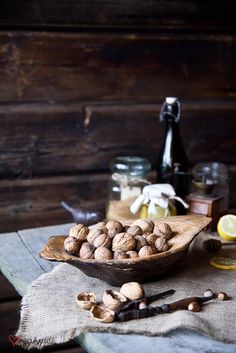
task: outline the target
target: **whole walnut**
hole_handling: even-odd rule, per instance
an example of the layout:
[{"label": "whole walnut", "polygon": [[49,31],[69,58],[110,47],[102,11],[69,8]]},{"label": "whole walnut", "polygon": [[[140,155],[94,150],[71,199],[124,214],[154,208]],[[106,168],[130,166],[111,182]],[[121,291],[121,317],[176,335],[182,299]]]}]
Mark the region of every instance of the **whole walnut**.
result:
[{"label": "whole walnut", "polygon": [[155,242],[155,246],[158,252],[164,252],[168,250],[169,250],[170,247],[167,240],[165,240],[167,239],[163,237],[159,237]]},{"label": "whole walnut", "polygon": [[112,251],[105,247],[99,247],[95,250],[94,254],[94,258],[98,260],[103,259],[112,259],[113,257],[113,255]]},{"label": "whole walnut", "polygon": [[106,223],[106,227],[108,231],[108,235],[112,238],[117,234],[122,232],[123,230],[123,226],[119,221],[113,220],[111,220]]},{"label": "whole walnut", "polygon": [[103,229],[105,227],[106,223],[102,221],[100,222],[99,222],[95,224],[94,224],[89,227],[90,231],[94,229]]},{"label": "whole walnut", "polygon": [[69,236],[72,236],[79,240],[83,241],[86,240],[87,236],[89,232],[89,231],[88,227],[82,224],[77,224],[71,228],[69,232]]},{"label": "whole walnut", "polygon": [[120,289],[120,293],[124,295],[124,296],[130,300],[135,300],[143,297],[145,294],[143,287],[137,282],[129,282],[124,284],[123,284],[121,288]]},{"label": "whole walnut", "polygon": [[147,235],[152,233],[154,228],[154,224],[152,220],[148,219],[139,219],[134,222],[133,222],[131,226],[137,225],[138,226],[142,229],[142,233],[143,235]]},{"label": "whole walnut", "polygon": [[109,235],[104,233],[103,233],[99,235],[94,239],[93,243],[94,247],[98,248],[99,247],[103,247],[110,248],[111,244],[111,239]]},{"label": "whole walnut", "polygon": [[112,250],[115,251],[119,250],[127,252],[126,251],[133,250],[136,244],[136,240],[132,235],[122,232],[124,233],[119,233],[115,235],[112,241]]},{"label": "whole walnut", "polygon": [[134,237],[137,236],[141,236],[142,234],[142,229],[137,225],[132,225],[134,226],[130,226],[127,231],[127,233],[133,235]]},{"label": "whole walnut", "polygon": [[128,258],[138,258],[139,257],[138,252],[137,252],[133,250],[129,250],[131,251],[127,251],[126,254]]},{"label": "whole walnut", "polygon": [[146,238],[145,238],[149,246],[150,245],[154,245],[156,240],[157,240],[158,236],[154,233],[149,234],[151,235],[146,236]]},{"label": "whole walnut", "polygon": [[66,238],[64,242],[64,249],[69,253],[73,255],[77,255],[81,245],[81,241],[79,241],[74,237],[70,236]]},{"label": "whole walnut", "polygon": [[85,259],[93,259],[94,257],[94,253],[93,255],[94,250],[94,246],[88,242],[86,242],[82,244],[80,249],[79,256],[80,258]]},{"label": "whole walnut", "polygon": [[142,247],[139,251],[139,257],[144,257],[152,255],[157,254],[157,251],[155,247],[151,246],[146,246]]},{"label": "whole walnut", "polygon": [[94,244],[94,242],[96,238],[100,235],[105,233],[106,234],[107,234],[107,230],[104,226],[104,228],[94,228],[90,230],[87,236],[87,241],[91,243],[93,246]]},{"label": "whole walnut", "polygon": [[115,260],[121,260],[129,257],[128,256],[126,253],[126,252],[118,250],[116,251],[115,251],[113,255]]},{"label": "whole walnut", "polygon": [[154,233],[161,236],[164,236],[167,240],[171,238],[172,236],[172,230],[170,226],[166,223],[160,223],[156,224],[154,229]]},{"label": "whole walnut", "polygon": [[136,243],[135,250],[138,252],[141,248],[149,244],[147,243],[146,239],[143,236],[137,235],[136,237],[135,235]]}]

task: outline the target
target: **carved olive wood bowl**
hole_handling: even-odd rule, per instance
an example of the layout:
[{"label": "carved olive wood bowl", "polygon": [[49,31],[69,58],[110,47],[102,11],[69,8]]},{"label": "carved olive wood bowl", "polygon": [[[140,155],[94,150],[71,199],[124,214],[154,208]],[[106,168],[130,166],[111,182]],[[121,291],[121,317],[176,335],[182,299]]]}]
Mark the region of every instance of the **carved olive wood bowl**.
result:
[{"label": "carved olive wood bowl", "polygon": [[[142,283],[156,280],[168,272],[175,270],[185,263],[187,252],[190,244],[198,233],[210,223],[211,219],[204,216],[189,215],[187,216],[180,216],[161,218],[154,222],[165,222],[169,224],[174,232],[174,236],[169,241],[171,246],[169,250],[165,252],[140,258],[116,260],[96,260],[94,259],[84,260],[78,257],[71,255],[64,250],[64,241],[67,236],[54,236],[50,237],[46,246],[41,250],[40,255],[43,259],[68,263],[78,268],[87,275],[92,277],[96,277],[107,282],[112,285],[119,286],[126,282],[135,281]],[[124,222],[129,225],[132,222]]]}]

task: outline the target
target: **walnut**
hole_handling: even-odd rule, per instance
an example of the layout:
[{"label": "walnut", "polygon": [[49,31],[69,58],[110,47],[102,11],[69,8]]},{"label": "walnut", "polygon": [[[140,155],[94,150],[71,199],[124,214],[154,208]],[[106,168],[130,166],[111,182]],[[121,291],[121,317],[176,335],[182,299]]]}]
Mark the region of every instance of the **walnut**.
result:
[{"label": "walnut", "polygon": [[106,234],[107,234],[107,230],[104,226],[104,228],[97,228],[91,229],[88,235],[87,236],[87,241],[91,243],[93,246],[94,244],[94,242],[96,238],[100,235],[105,233]]},{"label": "walnut", "polygon": [[111,259],[113,258],[113,254],[112,254],[111,250],[107,249],[109,248],[103,247],[99,247],[95,250],[94,254],[94,258],[98,260],[103,259]]},{"label": "walnut", "polygon": [[126,254],[129,258],[138,258],[139,257],[138,252],[137,252],[133,250],[129,250],[131,251],[127,251]]},{"label": "walnut", "polygon": [[116,234],[112,241],[112,250],[114,251],[118,250],[125,251],[125,252],[131,250],[135,247],[136,243],[136,239],[131,235],[127,233],[120,233]]},{"label": "walnut", "polygon": [[143,247],[149,244],[147,243],[146,239],[143,236],[137,235],[139,236],[135,236],[136,242],[135,250],[138,251]]},{"label": "walnut", "polygon": [[130,227],[129,225],[125,225],[123,228],[123,232],[126,232],[127,234],[127,232]]},{"label": "walnut", "polygon": [[124,251],[117,250],[119,251],[115,251],[114,254],[114,259],[117,260],[121,260],[129,257],[128,256]]},{"label": "walnut", "polygon": [[161,236],[164,236],[167,240],[171,238],[172,236],[172,230],[170,226],[166,223],[160,223],[156,224],[154,229],[154,233]]},{"label": "walnut", "polygon": [[135,300],[140,298],[144,296],[145,294],[143,287],[138,283],[136,282],[129,282],[124,284],[123,284],[121,288],[120,289],[120,293],[124,295],[124,296],[130,300]]},{"label": "walnut", "polygon": [[159,252],[163,252],[167,251],[170,247],[167,240],[163,237],[159,237],[155,242],[155,246],[158,251]]},{"label": "walnut", "polygon": [[150,245],[154,245],[156,240],[157,240],[158,236],[154,233],[152,233],[145,238],[149,246]]},{"label": "walnut", "polygon": [[93,243],[93,245],[97,248],[101,246],[103,247],[110,248],[111,244],[111,239],[108,234],[103,233],[103,234],[98,235],[95,239]]},{"label": "walnut", "polygon": [[88,227],[82,224],[77,224],[71,228],[69,232],[69,236],[72,236],[79,240],[83,241],[86,240],[87,236],[89,232],[89,231]]},{"label": "walnut", "polygon": [[148,219],[139,219],[134,222],[133,222],[131,226],[138,225],[142,230],[143,235],[147,235],[152,233],[154,228],[154,224],[152,220]]},{"label": "walnut", "polygon": [[79,256],[80,258],[85,259],[93,259],[94,257],[94,253],[93,255],[94,250],[94,246],[88,242],[86,242],[82,244],[80,249]]},{"label": "walnut", "polygon": [[69,253],[73,255],[77,255],[81,245],[81,242],[76,239],[75,237],[70,236],[66,238],[64,242],[64,249]]},{"label": "walnut", "polygon": [[102,221],[103,222],[99,222],[95,224],[94,224],[89,227],[90,231],[96,229],[103,229],[105,227],[106,223]]},{"label": "walnut", "polygon": [[157,251],[155,247],[149,246],[146,246],[142,247],[139,251],[139,257],[144,257],[152,255],[157,254]]},{"label": "walnut", "polygon": [[111,220],[106,223],[106,227],[108,231],[108,235],[112,238],[117,234],[122,232],[123,230],[123,226],[120,222],[113,220]]},{"label": "walnut", "polygon": [[134,225],[130,227],[129,228],[127,231],[127,233],[133,235],[134,237],[137,236],[141,236],[142,234],[142,230],[139,226],[135,225]]}]

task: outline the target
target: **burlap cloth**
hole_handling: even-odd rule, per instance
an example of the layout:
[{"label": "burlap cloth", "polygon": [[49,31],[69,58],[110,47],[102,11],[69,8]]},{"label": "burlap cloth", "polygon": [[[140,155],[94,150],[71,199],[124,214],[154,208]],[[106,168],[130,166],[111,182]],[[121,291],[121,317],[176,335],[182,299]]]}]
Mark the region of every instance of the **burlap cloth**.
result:
[{"label": "burlap cloth", "polygon": [[[147,296],[171,288],[177,290],[174,295],[159,301],[154,304],[168,303],[189,296],[202,296],[205,289],[210,288],[215,292],[226,291],[233,299],[222,302],[216,299],[204,305],[201,312],[195,313],[185,310],[167,314],[163,314],[150,318],[126,322],[100,323],[91,318],[89,312],[78,308],[75,298],[78,292],[89,291],[95,292],[97,298],[101,299],[103,291],[112,287],[101,280],[88,277],[76,268],[67,264],[60,264],[52,271],[41,276],[31,284],[26,295],[22,301],[20,324],[16,336],[20,337],[18,344],[26,348],[39,348],[56,343],[63,343],[86,331],[93,332],[105,332],[123,334],[133,333],[153,336],[162,335],[178,328],[185,328],[200,332],[213,338],[227,342],[236,343],[236,302],[235,298],[236,288],[235,280],[236,276],[236,270],[222,270],[211,267],[208,261],[209,257],[202,249],[202,242],[208,235],[201,233],[194,242],[190,248],[187,266],[179,272],[158,281],[144,285]],[[228,253],[232,250],[222,250],[220,254]]]}]

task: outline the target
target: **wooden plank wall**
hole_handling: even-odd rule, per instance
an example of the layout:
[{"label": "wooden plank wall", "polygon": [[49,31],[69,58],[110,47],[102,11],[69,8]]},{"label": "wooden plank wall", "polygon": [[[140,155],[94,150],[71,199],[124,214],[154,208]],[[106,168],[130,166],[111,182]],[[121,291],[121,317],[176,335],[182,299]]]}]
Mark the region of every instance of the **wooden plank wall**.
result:
[{"label": "wooden plank wall", "polygon": [[154,169],[163,134],[163,127],[157,122],[162,100],[168,95],[178,96],[183,106],[181,129],[185,146],[192,164],[201,161],[222,161],[229,166],[231,178],[231,207],[236,207],[236,143],[235,139],[236,119],[236,44],[234,12],[233,2],[213,1],[170,1],[76,0],[41,0],[2,0],[0,6],[0,232],[13,231],[21,228],[65,222],[71,219],[59,206],[62,199],[82,207],[104,207],[110,160],[117,155],[140,155],[150,159]]}]

